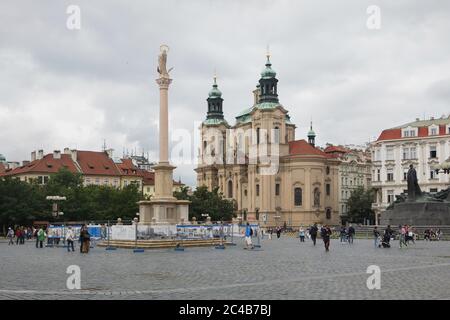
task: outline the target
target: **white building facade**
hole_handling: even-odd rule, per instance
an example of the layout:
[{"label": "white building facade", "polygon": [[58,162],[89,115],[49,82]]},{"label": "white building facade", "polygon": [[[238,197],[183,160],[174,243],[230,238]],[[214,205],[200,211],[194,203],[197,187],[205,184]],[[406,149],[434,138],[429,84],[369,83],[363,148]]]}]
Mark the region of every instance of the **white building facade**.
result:
[{"label": "white building facade", "polygon": [[376,215],[376,223],[385,209],[396,200],[395,196],[407,191],[407,183],[406,179],[409,166],[413,165],[417,172],[418,182],[423,192],[435,193],[450,186],[450,175],[436,170],[450,159],[450,117],[443,116],[439,119],[421,120],[417,119],[413,122],[395,128],[384,130],[376,141],[371,144],[372,164],[372,186],[375,190],[375,197],[373,205]]}]

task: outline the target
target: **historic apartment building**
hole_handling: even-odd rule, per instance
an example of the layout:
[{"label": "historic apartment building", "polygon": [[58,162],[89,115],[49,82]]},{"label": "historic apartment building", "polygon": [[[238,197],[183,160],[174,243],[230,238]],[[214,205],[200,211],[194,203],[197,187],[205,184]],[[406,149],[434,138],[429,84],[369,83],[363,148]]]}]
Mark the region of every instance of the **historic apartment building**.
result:
[{"label": "historic apartment building", "polygon": [[371,170],[371,155],[369,151],[341,146],[327,145],[324,152],[340,160],[338,180],[339,178],[339,188],[338,192],[339,198],[339,214],[343,223],[347,222],[348,210],[348,200],[352,192],[359,187],[366,189],[370,188],[372,179]]},{"label": "historic apartment building", "polygon": [[443,116],[438,119],[433,118],[426,120],[417,119],[413,122],[390,129],[383,130],[378,139],[371,144],[372,162],[372,185],[376,191],[376,197],[373,207],[376,213],[377,221],[384,210],[395,200],[395,196],[407,191],[407,172],[411,163],[416,169],[418,180],[422,191],[434,193],[447,188],[450,184],[449,174],[443,174],[443,169],[450,165],[450,116]]},{"label": "historic apartment building", "polygon": [[[238,114],[234,125],[229,125],[223,115],[223,98],[215,79],[207,100],[208,108],[207,115],[201,126],[201,147],[199,151],[199,164],[196,169],[198,186],[206,185],[210,190],[217,186],[224,196],[235,201],[241,220],[258,221],[264,226],[286,225],[291,226],[308,225],[315,222],[335,225],[340,223],[339,210],[339,160],[326,153],[315,146],[315,134],[312,128],[308,134],[308,141],[295,139],[295,124],[291,122],[286,108],[279,102],[277,90],[278,81],[268,56],[258,84],[253,93],[254,102],[252,106]],[[257,154],[266,154],[268,157],[258,157]]]},{"label": "historic apartment building", "polygon": [[[111,149],[102,152],[92,151],[70,150],[69,148],[65,148],[63,153],[57,150],[52,153],[44,155],[44,150],[32,151],[30,161],[24,161],[13,166],[5,166],[3,162],[0,165],[0,176],[11,176],[27,182],[36,181],[40,184],[46,184],[52,174],[57,173],[61,168],[65,168],[74,173],[81,173],[83,178],[84,185],[102,185],[120,188],[133,184],[137,185],[139,191],[143,193],[145,197],[151,197],[154,193],[154,172],[147,171],[139,168],[133,159],[129,158],[119,159],[113,160],[113,155]],[[184,185],[180,182],[174,182],[174,190],[177,190]]]}]

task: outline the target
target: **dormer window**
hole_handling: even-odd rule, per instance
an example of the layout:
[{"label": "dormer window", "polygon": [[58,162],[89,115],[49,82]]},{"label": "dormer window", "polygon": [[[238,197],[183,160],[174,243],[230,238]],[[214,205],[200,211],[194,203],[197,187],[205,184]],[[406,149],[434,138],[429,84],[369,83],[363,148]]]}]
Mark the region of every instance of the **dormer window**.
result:
[{"label": "dormer window", "polygon": [[402,129],[402,137],[407,138],[411,137],[415,137],[419,134],[417,133],[418,129],[417,128],[409,127]]},{"label": "dormer window", "polygon": [[428,128],[428,135],[431,136],[435,136],[439,134],[439,127],[437,125],[433,125]]}]

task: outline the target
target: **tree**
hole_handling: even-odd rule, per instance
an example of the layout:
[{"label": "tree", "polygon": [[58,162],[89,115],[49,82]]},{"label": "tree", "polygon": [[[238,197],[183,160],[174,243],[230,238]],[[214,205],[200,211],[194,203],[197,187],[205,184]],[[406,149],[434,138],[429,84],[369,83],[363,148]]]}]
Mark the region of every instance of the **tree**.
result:
[{"label": "tree", "polygon": [[348,206],[348,218],[350,222],[363,223],[365,219],[374,220],[374,211],[372,210],[373,194],[373,189],[366,190],[362,187],[359,187],[353,191],[350,196],[347,202]]},{"label": "tree", "polygon": [[230,221],[235,215],[235,206],[234,202],[224,198],[217,188],[209,192],[206,186],[201,186],[196,189],[191,196],[188,195],[187,188],[184,188],[180,191],[173,194],[177,197],[177,199],[189,200],[191,202],[189,206],[189,218],[195,217],[198,220],[204,220],[203,214],[209,215],[213,221]]}]

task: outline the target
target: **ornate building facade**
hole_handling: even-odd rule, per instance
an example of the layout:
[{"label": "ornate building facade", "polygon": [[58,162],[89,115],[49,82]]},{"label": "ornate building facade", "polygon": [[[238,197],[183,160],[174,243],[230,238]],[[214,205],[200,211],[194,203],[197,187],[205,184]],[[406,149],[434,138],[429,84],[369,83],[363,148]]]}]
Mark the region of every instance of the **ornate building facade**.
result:
[{"label": "ornate building facade", "polygon": [[438,119],[420,120],[420,119],[394,128],[383,130],[377,140],[371,144],[372,162],[372,185],[376,192],[375,200],[372,206],[376,214],[377,222],[389,205],[396,200],[396,196],[407,191],[407,172],[411,164],[416,168],[418,181],[422,191],[434,193],[450,187],[450,179],[448,174],[442,172],[448,170],[450,161],[450,116],[443,116]]},{"label": "ornate building facade", "polygon": [[264,226],[298,226],[316,223],[335,225],[340,223],[339,213],[338,174],[339,159],[334,158],[315,146],[315,133],[311,129],[308,135],[308,141],[295,139],[295,124],[291,122],[288,111],[279,101],[278,97],[276,72],[272,69],[270,59],[267,55],[267,61],[256,88],[253,92],[254,101],[253,105],[236,116],[236,123],[231,126],[223,117],[223,98],[215,79],[207,100],[208,106],[207,115],[200,128],[201,144],[197,169],[197,186],[205,185],[210,190],[217,188],[228,198],[234,200],[241,220],[258,221]]}]

